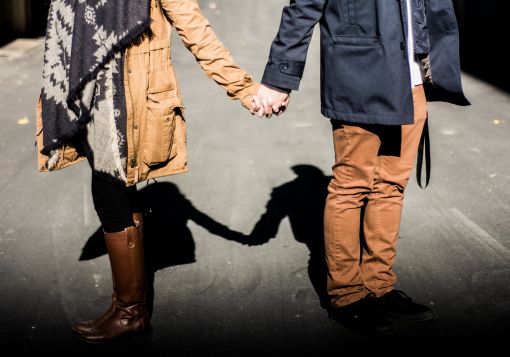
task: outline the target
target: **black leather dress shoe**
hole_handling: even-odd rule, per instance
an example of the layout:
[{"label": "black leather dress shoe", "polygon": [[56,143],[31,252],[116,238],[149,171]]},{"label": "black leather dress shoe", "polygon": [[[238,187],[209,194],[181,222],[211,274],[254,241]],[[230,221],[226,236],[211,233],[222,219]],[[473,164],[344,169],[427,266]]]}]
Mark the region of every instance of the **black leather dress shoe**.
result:
[{"label": "black leather dress shoe", "polygon": [[393,290],[378,298],[369,299],[371,304],[373,304],[375,310],[385,317],[402,321],[413,322],[418,322],[427,321],[433,319],[434,317],[432,310],[424,305],[413,302],[411,298],[403,292],[399,290]]},{"label": "black leather dress shoe", "polygon": [[396,328],[392,322],[386,319],[373,309],[370,303],[367,302],[367,298],[363,299],[342,307],[337,307],[329,306],[328,311],[329,319],[334,322],[354,332],[365,335],[374,336],[379,336],[392,334],[396,332]]}]

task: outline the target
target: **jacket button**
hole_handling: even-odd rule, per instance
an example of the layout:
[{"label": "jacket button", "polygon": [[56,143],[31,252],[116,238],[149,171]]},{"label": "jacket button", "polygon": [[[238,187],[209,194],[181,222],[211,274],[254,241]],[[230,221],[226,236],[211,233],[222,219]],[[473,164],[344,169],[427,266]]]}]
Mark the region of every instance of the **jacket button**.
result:
[{"label": "jacket button", "polygon": [[136,166],[136,159],[134,158],[132,158],[130,162],[131,164],[131,168],[137,167]]},{"label": "jacket button", "polygon": [[400,46],[401,50],[404,50],[406,47],[404,42],[400,42]]},{"label": "jacket button", "polygon": [[132,73],[132,70],[130,69],[129,68],[128,73]]},{"label": "jacket button", "polygon": [[138,129],[138,125],[134,125],[134,129]]},{"label": "jacket button", "polygon": [[286,70],[290,69],[289,68],[289,63],[285,61],[284,61],[280,64],[280,68],[285,71]]}]

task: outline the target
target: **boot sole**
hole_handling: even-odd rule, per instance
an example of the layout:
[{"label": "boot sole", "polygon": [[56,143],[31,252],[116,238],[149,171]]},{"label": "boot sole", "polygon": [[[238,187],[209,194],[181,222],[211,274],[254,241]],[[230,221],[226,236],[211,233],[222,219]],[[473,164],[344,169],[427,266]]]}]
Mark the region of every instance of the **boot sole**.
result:
[{"label": "boot sole", "polygon": [[98,345],[102,345],[114,343],[129,339],[134,339],[140,336],[146,336],[152,332],[152,326],[149,327],[142,330],[130,332],[119,336],[112,339],[89,339],[83,336],[81,333],[77,332],[78,338],[82,341],[89,344]]}]

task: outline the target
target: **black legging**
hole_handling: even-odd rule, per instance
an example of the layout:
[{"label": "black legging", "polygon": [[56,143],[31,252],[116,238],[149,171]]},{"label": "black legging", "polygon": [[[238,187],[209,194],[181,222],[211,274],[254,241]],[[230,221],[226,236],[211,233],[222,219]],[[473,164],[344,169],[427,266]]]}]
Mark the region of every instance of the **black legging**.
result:
[{"label": "black legging", "polygon": [[133,217],[133,212],[140,212],[140,208],[137,199],[137,194],[136,186],[126,187],[124,182],[117,182],[105,179],[93,174],[91,187],[94,206],[102,225],[104,231],[108,233],[119,232],[130,226],[134,226]]}]

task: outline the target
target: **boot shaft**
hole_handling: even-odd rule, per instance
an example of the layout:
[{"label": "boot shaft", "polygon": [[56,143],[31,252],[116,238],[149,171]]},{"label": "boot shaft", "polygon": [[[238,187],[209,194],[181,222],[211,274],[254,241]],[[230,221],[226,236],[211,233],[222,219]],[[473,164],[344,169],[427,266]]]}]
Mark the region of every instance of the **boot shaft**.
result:
[{"label": "boot shaft", "polygon": [[145,278],[144,249],[141,231],[138,227],[132,226],[119,232],[109,233],[105,233],[105,240],[110,262],[117,300],[118,306],[131,306],[136,304],[145,302]]}]

